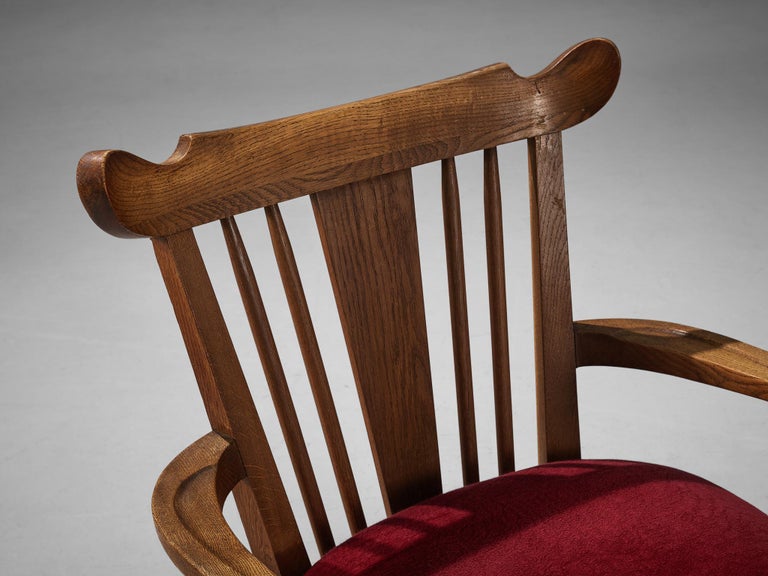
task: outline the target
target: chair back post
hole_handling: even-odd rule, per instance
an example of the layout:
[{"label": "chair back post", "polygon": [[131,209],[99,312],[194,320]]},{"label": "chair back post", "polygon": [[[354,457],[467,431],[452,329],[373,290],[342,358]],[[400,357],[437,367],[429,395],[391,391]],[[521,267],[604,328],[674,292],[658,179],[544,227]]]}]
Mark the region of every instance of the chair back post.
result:
[{"label": "chair back post", "polygon": [[540,462],[580,458],[580,442],[576,382],[576,367],[567,235],[561,133],[557,132],[528,139],[532,250],[534,329],[536,366],[536,389],[539,457]]},{"label": "chair back post", "polygon": [[241,457],[253,498],[239,489],[238,504],[242,505],[241,514],[251,522],[245,527],[254,553],[263,553],[261,559],[266,565],[277,569],[282,576],[299,576],[309,568],[309,560],[267,439],[256,409],[199,249],[192,229],[169,236],[153,238],[156,257],[170,297],[213,431],[235,440]]}]

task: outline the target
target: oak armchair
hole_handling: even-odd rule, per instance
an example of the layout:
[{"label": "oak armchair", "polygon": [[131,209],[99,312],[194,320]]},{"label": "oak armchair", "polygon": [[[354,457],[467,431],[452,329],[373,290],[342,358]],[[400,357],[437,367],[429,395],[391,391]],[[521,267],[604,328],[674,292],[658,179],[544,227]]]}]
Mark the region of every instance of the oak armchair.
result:
[{"label": "oak armchair", "polygon": [[[522,78],[501,63],[445,80],[341,106],[241,128],[183,136],[170,159],[158,165],[121,151],[94,151],[83,156],[76,175],[81,199],[95,223],[115,237],[150,237],[213,429],[174,459],[159,478],[151,504],[158,534],[172,561],[186,574],[330,575],[417,574],[654,574],[768,574],[768,516],[725,490],[683,471],[645,463],[581,459],[575,368],[590,365],[622,366],[676,375],[768,401],[768,353],[732,339],[685,326],[655,321],[617,319],[572,321],[561,132],[591,117],[610,99],[619,78],[620,60],[616,46],[602,38],[575,45],[537,75]],[[498,145],[527,139],[533,255],[534,324],[540,467],[515,472]],[[309,196],[327,265],[388,518],[367,527],[305,291],[280,207],[285,201]],[[452,342],[463,488],[443,493],[439,460],[411,168],[430,162],[440,162]],[[344,543],[335,542],[267,313],[236,217],[255,209],[263,212],[352,537]],[[461,217],[455,157],[475,150],[483,153],[485,219],[498,478],[479,480]],[[321,559],[312,566],[195,236],[196,228],[219,220],[238,286]],[[251,550],[236,538],[221,515],[222,503],[233,491]]]}]

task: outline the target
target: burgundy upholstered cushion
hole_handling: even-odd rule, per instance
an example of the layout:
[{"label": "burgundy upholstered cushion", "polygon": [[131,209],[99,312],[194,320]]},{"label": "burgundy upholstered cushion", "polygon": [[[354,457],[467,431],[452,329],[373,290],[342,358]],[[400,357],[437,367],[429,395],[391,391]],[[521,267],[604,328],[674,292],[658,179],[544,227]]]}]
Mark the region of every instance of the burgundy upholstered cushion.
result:
[{"label": "burgundy upholstered cushion", "polygon": [[441,495],[405,510],[361,532],[328,553],[307,573],[311,576],[412,576],[494,576],[498,575],[553,576],[641,575],[646,576],[768,576],[768,516],[725,490],[688,473],[656,465],[629,462],[584,460],[554,463],[506,475]]}]

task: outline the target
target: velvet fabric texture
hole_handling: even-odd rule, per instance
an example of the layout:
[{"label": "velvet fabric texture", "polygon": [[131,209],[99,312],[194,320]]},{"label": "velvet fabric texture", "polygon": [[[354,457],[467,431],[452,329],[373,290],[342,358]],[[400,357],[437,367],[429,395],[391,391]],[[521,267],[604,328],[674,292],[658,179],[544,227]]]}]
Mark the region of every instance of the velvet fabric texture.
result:
[{"label": "velvet fabric texture", "polygon": [[309,572],[307,576],[513,576],[629,576],[768,576],[768,516],[734,495],[694,475],[663,466],[632,462],[582,460],[553,463],[509,474],[446,493],[409,508],[367,528],[326,554]]}]

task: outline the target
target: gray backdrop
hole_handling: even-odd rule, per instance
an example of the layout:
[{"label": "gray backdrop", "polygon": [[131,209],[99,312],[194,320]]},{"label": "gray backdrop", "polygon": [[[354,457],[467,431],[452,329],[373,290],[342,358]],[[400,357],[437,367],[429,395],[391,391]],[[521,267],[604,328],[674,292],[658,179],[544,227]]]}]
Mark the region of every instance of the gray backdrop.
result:
[{"label": "gray backdrop", "polygon": [[[762,2],[443,1],[221,1],[44,2],[7,0],[0,3],[0,69],[2,244],[0,395],[0,570],[3,574],[175,574],[154,536],[148,503],[155,478],[175,453],[209,429],[148,241],[122,241],[106,236],[89,221],[77,198],[73,172],[80,154],[95,148],[123,148],[157,162],[171,154],[178,134],[240,125],[352,100],[456,74],[496,61],[507,61],[519,74],[533,74],[573,43],[592,36],[609,36],[623,52],[623,76],[613,100],[594,119],[565,135],[566,166],[575,317],[625,316],[664,319],[700,326],[768,348],[767,270],[764,228],[768,211],[763,174],[768,150],[765,8]],[[671,378],[594,368],[580,374],[584,456],[639,459],[675,465],[710,478],[768,512],[768,404]],[[509,254],[516,439],[519,466],[535,464],[526,184],[522,146],[511,145],[501,150]],[[445,290],[436,171],[416,170],[422,246],[428,287]],[[322,296],[329,296],[311,221],[298,202],[285,212],[295,243],[306,239],[302,265]],[[455,463],[450,358],[434,362],[442,453]],[[482,247],[481,208],[476,207],[479,163],[473,156],[461,161],[467,248]],[[487,342],[482,255],[469,261],[473,343],[478,350]],[[475,352],[480,433],[490,434],[487,380],[489,362],[481,350]],[[430,344],[446,350],[444,295],[430,300]],[[374,496],[365,501],[370,520],[381,515],[371,470],[362,454],[361,483]],[[352,387],[346,366],[331,366],[335,390],[340,394]],[[355,416],[344,416],[353,451],[363,453]],[[481,446],[482,475],[493,473],[493,441]],[[446,488],[459,485],[457,466],[448,462],[445,469]],[[328,307],[313,299],[312,307],[336,330]],[[334,525],[344,524],[337,500],[328,495]],[[274,274],[269,258],[254,256],[259,266]],[[337,333],[323,351],[333,353],[340,341]],[[300,367],[288,362],[290,376],[301,379]],[[259,381],[258,364],[246,368]],[[233,330],[247,345],[247,331]],[[332,485],[325,464],[323,486]],[[275,425],[265,406],[265,423]]]}]

